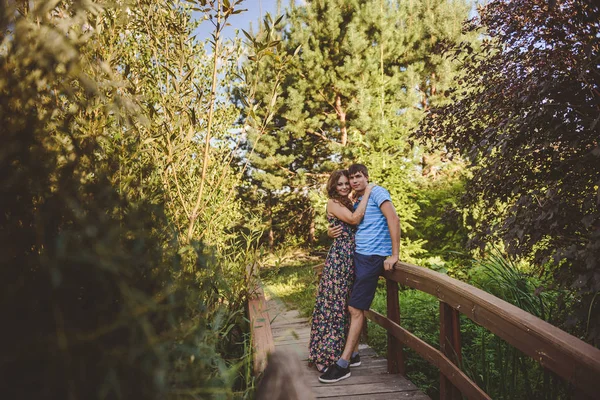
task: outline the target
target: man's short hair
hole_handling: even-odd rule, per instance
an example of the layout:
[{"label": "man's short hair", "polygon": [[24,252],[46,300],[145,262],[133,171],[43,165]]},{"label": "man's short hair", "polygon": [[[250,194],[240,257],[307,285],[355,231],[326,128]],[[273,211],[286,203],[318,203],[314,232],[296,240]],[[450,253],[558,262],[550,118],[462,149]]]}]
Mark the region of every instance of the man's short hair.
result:
[{"label": "man's short hair", "polygon": [[362,164],[352,164],[348,169],[349,175],[351,176],[355,174],[360,172],[364,176],[367,178],[369,177],[368,170],[366,166]]}]

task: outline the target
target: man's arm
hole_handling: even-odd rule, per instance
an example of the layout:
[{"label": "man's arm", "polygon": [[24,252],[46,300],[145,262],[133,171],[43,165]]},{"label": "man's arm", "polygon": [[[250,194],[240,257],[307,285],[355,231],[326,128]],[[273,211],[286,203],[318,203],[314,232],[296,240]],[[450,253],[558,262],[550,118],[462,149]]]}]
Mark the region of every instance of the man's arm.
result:
[{"label": "man's arm", "polygon": [[330,225],[329,224],[327,233],[330,238],[335,238],[339,236],[342,232],[342,226],[340,225],[332,226]]},{"label": "man's arm", "polygon": [[380,208],[387,221],[389,231],[392,243],[392,255],[384,261],[384,270],[392,270],[399,259],[399,252],[401,232],[400,227],[400,220],[391,201],[386,201],[381,204]]}]

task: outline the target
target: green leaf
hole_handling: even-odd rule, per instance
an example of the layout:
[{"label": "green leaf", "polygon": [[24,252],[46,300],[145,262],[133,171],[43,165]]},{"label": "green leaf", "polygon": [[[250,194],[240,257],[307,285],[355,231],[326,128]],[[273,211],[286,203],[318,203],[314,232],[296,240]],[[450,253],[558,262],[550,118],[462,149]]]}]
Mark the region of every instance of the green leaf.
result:
[{"label": "green leaf", "polygon": [[242,30],[243,34],[245,35],[250,42],[254,43],[254,39],[248,32],[243,29]]},{"label": "green leaf", "polygon": [[161,65],[163,69],[164,68],[174,79],[177,79],[177,76],[173,73],[174,72],[170,69],[165,65]]},{"label": "green leaf", "polygon": [[183,81],[183,82],[187,82],[192,76],[194,72],[194,68],[191,68],[188,73],[184,76]]}]

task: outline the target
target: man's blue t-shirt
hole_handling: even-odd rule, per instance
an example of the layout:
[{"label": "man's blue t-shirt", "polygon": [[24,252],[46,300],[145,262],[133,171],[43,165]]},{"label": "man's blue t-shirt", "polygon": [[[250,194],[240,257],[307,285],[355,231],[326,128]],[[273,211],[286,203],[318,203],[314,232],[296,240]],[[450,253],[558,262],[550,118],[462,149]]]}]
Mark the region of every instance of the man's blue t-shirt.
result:
[{"label": "man's blue t-shirt", "polygon": [[[392,254],[392,245],[387,220],[381,211],[380,207],[384,201],[391,201],[391,197],[388,191],[384,188],[380,186],[375,186],[371,192],[363,220],[358,226],[355,238],[356,244],[356,252],[363,255],[375,255],[388,256]],[[357,202],[355,208],[359,205]]]}]

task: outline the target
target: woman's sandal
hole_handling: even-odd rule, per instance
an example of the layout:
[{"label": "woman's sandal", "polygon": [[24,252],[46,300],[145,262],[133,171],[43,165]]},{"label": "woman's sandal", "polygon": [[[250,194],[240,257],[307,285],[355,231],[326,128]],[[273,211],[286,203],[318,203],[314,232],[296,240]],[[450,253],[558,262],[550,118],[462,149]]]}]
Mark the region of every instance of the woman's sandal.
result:
[{"label": "woman's sandal", "polygon": [[318,371],[318,372],[322,373],[327,372],[325,371],[329,368],[327,366],[319,364],[315,364]]}]

